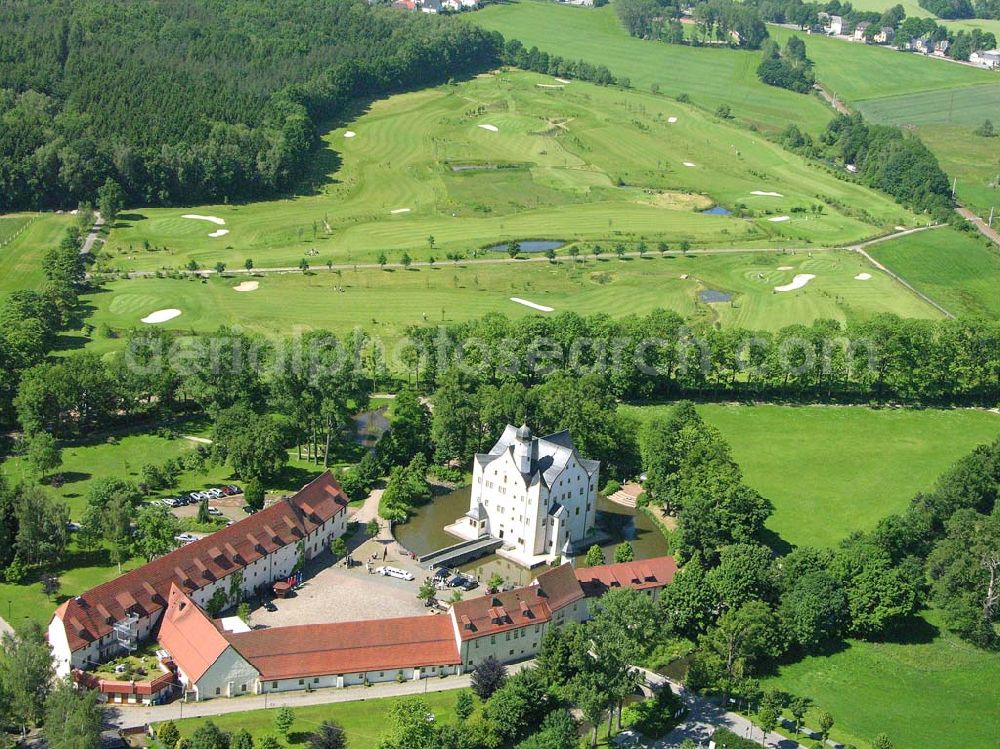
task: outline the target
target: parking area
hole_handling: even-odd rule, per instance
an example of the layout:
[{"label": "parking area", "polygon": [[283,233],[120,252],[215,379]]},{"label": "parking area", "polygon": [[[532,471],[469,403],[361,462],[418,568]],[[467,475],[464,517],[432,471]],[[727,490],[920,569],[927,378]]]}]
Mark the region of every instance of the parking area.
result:
[{"label": "parking area", "polygon": [[[251,625],[283,626],[351,621],[420,615],[430,615],[430,610],[417,597],[418,588],[429,573],[411,559],[401,557],[394,544],[373,540],[366,540],[353,550],[353,558],[360,563],[349,569],[341,562],[331,566],[331,557],[328,552],[307,564],[303,584],[291,598],[273,600],[278,611],[270,612],[258,607],[252,612]],[[373,567],[385,564],[411,572],[415,579],[410,581],[369,573],[363,561],[369,559],[374,553],[378,560]]]}]

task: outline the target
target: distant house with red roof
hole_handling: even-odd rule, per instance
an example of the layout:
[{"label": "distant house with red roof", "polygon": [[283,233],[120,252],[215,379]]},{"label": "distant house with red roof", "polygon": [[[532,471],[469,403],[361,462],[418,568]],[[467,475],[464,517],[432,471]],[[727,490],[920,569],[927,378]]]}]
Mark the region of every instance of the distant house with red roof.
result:
[{"label": "distant house with red roof", "polygon": [[48,639],[53,651],[57,674],[64,676],[73,668],[86,669],[115,657],[122,651],[122,638],[143,642],[154,632],[174,586],[202,608],[221,589],[232,602],[237,592],[247,597],[290,575],[300,556],[309,559],[323,551],[333,539],[346,532],[348,499],[332,475],[327,471],[292,496],[211,535],[185,546],[61,604],[49,624]]}]

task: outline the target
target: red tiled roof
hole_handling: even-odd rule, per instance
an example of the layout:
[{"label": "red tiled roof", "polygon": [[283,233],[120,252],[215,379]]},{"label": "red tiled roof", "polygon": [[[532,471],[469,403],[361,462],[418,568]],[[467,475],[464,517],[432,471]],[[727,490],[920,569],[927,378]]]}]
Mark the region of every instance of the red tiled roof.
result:
[{"label": "red tiled roof", "polygon": [[176,584],[171,584],[167,605],[160,627],[158,638],[160,645],[167,650],[175,663],[192,682],[197,682],[231,645],[206,614],[184,594]]},{"label": "red tiled roof", "polygon": [[403,618],[283,627],[240,633],[225,633],[225,637],[247,661],[259,671],[263,680],[312,677],[322,675],[386,671],[406,668],[459,664],[460,660],[450,617],[425,615]]},{"label": "red tiled roof", "polygon": [[500,593],[460,601],[454,605],[455,622],[462,640],[468,640],[504,632],[521,627],[550,621],[554,613],[576,601],[584,599],[584,593],[573,572],[573,567],[568,563],[542,573],[531,585]]},{"label": "red tiled roof", "polygon": [[576,578],[572,565],[567,563],[537,575],[535,582],[541,589],[541,593],[546,599],[551,610],[555,612],[568,605],[585,597],[583,591]]},{"label": "red tiled roof", "polygon": [[122,620],[127,614],[126,606],[133,607],[140,616],[154,615],[166,605],[171,586],[176,583],[182,591],[189,593],[239,570],[263,556],[304,537],[324,522],[346,511],[348,500],[331,474],[326,471],[296,494],[207,537],[179,548],[164,556],[66,602],[54,614],[64,622],[71,651],[78,650],[113,630],[108,618],[98,607],[103,607],[114,620]]},{"label": "red tiled roof", "polygon": [[575,570],[575,575],[587,597],[597,597],[613,589],[627,587],[639,590],[662,587],[671,583],[677,568],[674,557],[664,556],[631,562],[597,566]]}]

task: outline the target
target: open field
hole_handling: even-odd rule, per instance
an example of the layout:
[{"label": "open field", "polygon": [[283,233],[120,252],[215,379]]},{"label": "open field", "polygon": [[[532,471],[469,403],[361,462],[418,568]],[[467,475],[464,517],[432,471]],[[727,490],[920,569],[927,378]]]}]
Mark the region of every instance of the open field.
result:
[{"label": "open field", "polygon": [[[872,529],[881,517],[904,508],[917,492],[928,489],[945,469],[976,446],[1000,436],[1000,416],[994,413],[968,410],[932,410],[870,409],[861,407],[785,406],[768,405],[748,406],[706,404],[698,407],[703,418],[724,433],[749,485],[773,501],[776,510],[766,525],[791,545],[832,546],[854,531]],[[669,406],[622,407],[642,419],[669,411]]]},{"label": "open field", "polygon": [[[176,331],[210,332],[223,324],[237,324],[244,330],[271,335],[326,328],[343,334],[358,326],[390,343],[399,339],[407,325],[462,321],[498,311],[515,318],[538,313],[510,299],[516,296],[561,311],[618,316],[669,307],[686,317],[747,327],[772,329],[822,318],[841,319],[888,311],[908,317],[936,317],[939,313],[850,251],[669,256],[661,257],[652,249],[646,257],[620,260],[605,253],[599,260],[547,262],[447,263],[435,267],[345,270],[259,276],[257,291],[239,293],[233,289],[246,278],[144,278],[112,282],[84,300],[96,308],[88,323],[120,330],[141,325],[140,319],[164,306],[181,310],[183,314],[159,326]],[[708,304],[698,301],[698,293],[709,289],[733,294],[732,302]],[[773,287],[789,283],[800,272],[816,276],[800,290],[776,293]],[[120,339],[95,338],[89,346],[98,351],[114,348]],[[871,272],[871,280],[860,281],[853,278],[861,272]]]},{"label": "open field", "polygon": [[995,74],[997,83],[907,95],[872,99],[857,103],[859,110],[870,119],[914,129],[938,157],[942,167],[950,176],[957,178],[957,196],[962,203],[986,217],[991,207],[1000,206],[1000,139],[977,136],[973,131],[987,119],[1000,120],[1000,75]]},{"label": "open field", "polygon": [[13,214],[0,217],[0,244],[7,242],[9,238],[21,231],[16,237],[0,249],[0,301],[12,291],[23,289],[34,289],[40,286],[44,278],[41,266],[41,262],[46,250],[58,244],[71,220],[69,215],[43,214]]},{"label": "open field", "polygon": [[[963,29],[967,31],[976,28],[993,33],[1000,39],[1000,20],[978,18],[954,20],[936,19],[938,23],[956,31]],[[851,3],[855,9],[882,12],[897,4],[894,0],[860,0]],[[906,12],[907,16],[935,18],[934,14],[920,6],[916,0],[902,0],[898,4],[902,5]]]},{"label": "open field", "polygon": [[897,749],[922,749],[926,747],[993,747],[1000,732],[1000,715],[995,708],[1000,701],[1000,654],[979,650],[944,630],[939,613],[930,609],[917,619],[905,640],[900,642],[848,641],[844,649],[826,656],[812,656],[780,669],[779,675],[761,679],[763,688],[776,688],[813,699],[816,708],[807,716],[806,725],[816,728],[818,711],[827,710],[835,717],[834,740],[866,747],[875,734],[886,732]]},{"label": "open field", "polygon": [[[218,261],[237,268],[249,257],[258,266],[296,266],[303,258],[312,264],[373,262],[383,250],[396,260],[406,250],[414,259],[441,258],[449,251],[468,252],[507,240],[626,241],[641,238],[717,246],[776,246],[807,242],[831,244],[854,241],[898,224],[913,224],[915,217],[885,196],[844,181],[748,131],[661,96],[573,82],[564,86],[548,76],[514,71],[379,100],[345,129],[331,131],[317,161],[332,168],[315,194],[242,206],[142,209],[123,214],[100,258],[102,265],[125,270],[184,267],[191,260],[210,268]],[[752,220],[701,213],[713,203],[753,211]],[[809,220],[774,223],[767,218],[798,211]],[[780,197],[752,195],[754,190],[780,193]],[[212,237],[223,225],[228,235]],[[809,213],[822,203],[823,213]]]},{"label": "open field", "polygon": [[872,246],[869,250],[870,254],[906,280],[956,314],[969,314],[1000,317],[1000,249],[977,234],[965,234],[949,228],[912,235]]},{"label": "open field", "polygon": [[816,78],[840,98],[852,104],[861,100],[936,90],[953,90],[960,87],[981,84],[1000,86],[1000,78],[993,72],[936,59],[928,59],[916,54],[817,35],[809,35],[781,27],[769,26],[770,36],[783,45],[789,36],[796,35],[805,41],[808,57],[814,61]]},{"label": "open field", "polygon": [[813,131],[821,130],[832,114],[818,97],[805,96],[762,84],[755,75],[760,53],[724,49],[682,47],[630,37],[623,29],[612,7],[592,8],[573,7],[535,0],[520,0],[488,6],[472,15],[472,21],[492,30],[500,31],[505,37],[518,39],[529,47],[534,45],[551,54],[605,65],[617,76],[628,76],[634,88],[646,90],[656,83],[662,92],[670,96],[686,93],[700,106],[712,111],[721,104],[729,104],[737,118],[774,130],[781,130],[788,122],[790,113],[794,111],[798,122]]}]

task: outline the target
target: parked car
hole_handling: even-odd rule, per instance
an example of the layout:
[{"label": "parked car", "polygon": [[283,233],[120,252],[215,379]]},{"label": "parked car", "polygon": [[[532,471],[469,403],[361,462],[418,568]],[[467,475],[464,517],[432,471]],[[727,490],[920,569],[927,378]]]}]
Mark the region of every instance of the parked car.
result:
[{"label": "parked car", "polygon": [[209,507],[207,512],[211,515],[216,516],[222,516],[223,513],[217,508],[213,507]]},{"label": "parked car", "polygon": [[217,499],[225,496],[221,489],[216,488],[212,488],[204,492],[210,499],[214,498]]},{"label": "parked car", "polygon": [[255,514],[259,510],[249,505],[245,505],[242,509],[245,514],[249,515]]},{"label": "parked car", "polygon": [[448,582],[448,587],[453,588],[463,586],[467,582],[467,578],[463,575],[459,574],[451,578]]},{"label": "parked car", "polygon": [[160,500],[162,504],[166,506],[171,508],[179,506],[180,501],[174,498],[164,498]]},{"label": "parked car", "polygon": [[78,523],[71,521],[66,523],[66,529],[71,532],[77,532],[81,530],[82,526]]},{"label": "parked car", "polygon": [[413,574],[405,570],[387,566],[377,567],[376,572],[384,576],[390,576],[399,579],[410,581],[415,579]]},{"label": "parked car", "polygon": [[236,485],[228,485],[227,488],[231,490],[233,494],[243,494],[243,490],[240,486]]},{"label": "parked car", "polygon": [[174,537],[175,541],[185,544],[190,543],[197,540],[197,537],[189,533],[181,533]]},{"label": "parked car", "polygon": [[220,490],[224,496],[231,496],[235,493],[230,486],[226,485],[227,486],[220,487]]},{"label": "parked car", "polygon": [[438,567],[434,572],[432,577],[436,580],[445,580],[449,578],[452,574],[450,570],[444,567]]},{"label": "parked car", "polygon": [[459,588],[460,587],[467,592],[473,590],[479,586],[479,582],[472,578],[467,577],[464,582],[460,584]]},{"label": "parked car", "polygon": [[264,601],[262,607],[267,611],[272,613],[277,611],[277,608],[272,601]]}]

